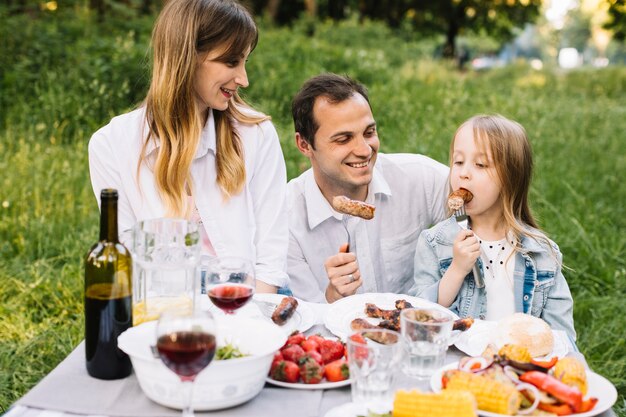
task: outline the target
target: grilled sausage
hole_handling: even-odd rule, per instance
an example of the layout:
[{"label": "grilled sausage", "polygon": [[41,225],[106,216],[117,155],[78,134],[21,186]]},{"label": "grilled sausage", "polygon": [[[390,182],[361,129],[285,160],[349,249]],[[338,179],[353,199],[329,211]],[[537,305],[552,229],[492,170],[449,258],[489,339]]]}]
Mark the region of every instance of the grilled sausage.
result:
[{"label": "grilled sausage", "polygon": [[453,325],[453,330],[457,330],[464,331],[468,329],[473,325],[474,321],[475,320],[471,317],[467,317],[456,320]]},{"label": "grilled sausage", "polygon": [[455,211],[460,209],[465,204],[469,202],[473,199],[473,195],[470,191],[463,188],[459,188],[458,190],[454,191],[449,195],[448,200],[448,206],[451,211]]},{"label": "grilled sausage", "polygon": [[352,200],[345,196],[335,196],[332,201],[332,205],[335,210],[341,213],[359,217],[368,220],[372,219],[374,216],[375,206],[356,200]]},{"label": "grilled sausage", "polygon": [[292,297],[284,297],[274,311],[271,317],[272,321],[276,324],[281,326],[284,325],[295,312],[298,305],[298,303],[296,299]]}]

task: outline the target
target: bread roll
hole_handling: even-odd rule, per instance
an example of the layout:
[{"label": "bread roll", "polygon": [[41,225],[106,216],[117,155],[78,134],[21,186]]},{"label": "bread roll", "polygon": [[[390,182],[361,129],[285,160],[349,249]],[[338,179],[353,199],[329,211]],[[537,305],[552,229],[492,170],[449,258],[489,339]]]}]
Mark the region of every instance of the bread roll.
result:
[{"label": "bread roll", "polygon": [[552,352],[554,345],[554,338],[552,330],[546,322],[539,318],[523,313],[516,313],[499,321],[496,328],[495,341],[496,345],[500,348],[506,344],[515,344],[525,347],[529,352],[532,357],[537,357],[544,356]]}]

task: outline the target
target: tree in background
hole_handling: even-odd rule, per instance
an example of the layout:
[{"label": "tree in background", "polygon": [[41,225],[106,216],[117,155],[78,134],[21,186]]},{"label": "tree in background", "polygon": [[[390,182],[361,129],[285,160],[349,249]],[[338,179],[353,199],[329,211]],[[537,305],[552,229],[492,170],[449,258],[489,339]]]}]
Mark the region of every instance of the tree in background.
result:
[{"label": "tree in background", "polygon": [[456,40],[459,35],[472,33],[477,34],[486,34],[502,41],[510,40],[514,35],[516,28],[522,28],[524,24],[533,22],[539,15],[542,0],[440,0],[436,1],[426,0],[414,0],[412,4],[413,10],[409,11],[412,23],[418,32],[445,33],[445,40],[443,51],[443,57],[454,57],[456,53]]},{"label": "tree in background", "polygon": [[604,26],[604,28],[613,31],[613,38],[622,42],[626,39],[626,0],[608,0],[609,4],[608,14],[609,16],[609,21]]}]

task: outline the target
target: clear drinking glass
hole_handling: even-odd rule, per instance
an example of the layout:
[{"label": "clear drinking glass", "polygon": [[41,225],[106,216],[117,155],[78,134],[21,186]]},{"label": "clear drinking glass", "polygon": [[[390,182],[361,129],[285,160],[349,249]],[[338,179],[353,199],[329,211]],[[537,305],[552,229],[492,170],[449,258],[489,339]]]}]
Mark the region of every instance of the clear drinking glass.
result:
[{"label": "clear drinking glass", "polygon": [[194,303],[194,288],[201,249],[200,237],[197,223],[182,219],[160,218],[138,222],[130,233],[122,233],[133,257],[134,264],[133,291],[133,324],[137,325],[145,321],[156,320],[163,311],[171,310],[192,311]]},{"label": "clear drinking glass", "polygon": [[352,382],[351,386],[352,402],[360,407],[363,414],[388,412],[391,408],[393,400],[394,384],[403,355],[401,334],[395,331],[384,329],[369,329],[356,332],[347,339],[348,353],[348,360]]},{"label": "clear drinking glass", "polygon": [[255,292],[255,279],[253,263],[250,260],[238,257],[221,257],[215,258],[203,259],[201,266],[201,286],[206,284],[206,293],[213,304],[227,314],[234,314],[234,312],[245,305],[253,296]]},{"label": "clear drinking glass", "polygon": [[216,350],[216,324],[210,312],[206,311],[195,311],[183,312],[170,310],[165,312],[161,315],[157,324],[157,349],[162,362],[171,370],[178,375],[183,385],[184,405],[182,417],[193,417],[193,383],[198,374],[209,365],[213,358]]},{"label": "clear drinking glass", "polygon": [[401,331],[404,339],[405,357],[403,368],[404,373],[409,376],[421,379],[429,378],[435,371],[443,366],[455,318],[451,314],[435,309],[427,309],[411,308],[402,310],[401,315]]}]

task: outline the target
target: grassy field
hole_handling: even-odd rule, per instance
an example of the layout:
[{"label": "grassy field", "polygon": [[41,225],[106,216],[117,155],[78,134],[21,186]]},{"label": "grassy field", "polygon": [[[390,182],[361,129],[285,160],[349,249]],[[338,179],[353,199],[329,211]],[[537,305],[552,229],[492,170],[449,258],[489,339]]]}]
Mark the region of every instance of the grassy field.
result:
[{"label": "grassy field", "polygon": [[[445,162],[451,134],[462,121],[478,112],[497,112],[517,120],[526,127],[535,151],[536,169],[532,192],[532,206],[546,232],[560,245],[568,269],[566,275],[575,299],[575,321],[579,346],[593,369],[613,381],[620,393],[615,409],[619,416],[626,416],[626,319],[623,310],[626,287],[626,215],[624,208],[626,155],[623,136],[626,131],[626,67],[561,72],[548,65],[541,71],[533,71],[522,63],[486,73],[459,73],[451,66],[430,59],[433,42],[405,40],[395,36],[381,26],[346,23],[340,26],[318,25],[314,39],[307,38],[304,26],[288,29],[262,29],[259,46],[252,54],[248,68],[251,86],[246,91],[247,99],[272,116],[282,141],[290,179],[307,167],[295,149],[289,110],[291,98],[306,78],[324,71],[346,73],[368,85],[384,152],[418,152]],[[142,98],[148,78],[146,47],[151,21],[116,22],[105,28],[86,24],[86,16],[48,18],[42,22],[0,15],[0,83],[0,324],[0,411],[4,411],[64,358],[82,338],[82,256],[97,237],[98,211],[89,183],[86,147],[90,135],[111,117],[133,107]]]}]

